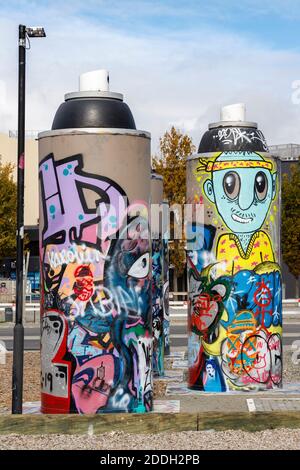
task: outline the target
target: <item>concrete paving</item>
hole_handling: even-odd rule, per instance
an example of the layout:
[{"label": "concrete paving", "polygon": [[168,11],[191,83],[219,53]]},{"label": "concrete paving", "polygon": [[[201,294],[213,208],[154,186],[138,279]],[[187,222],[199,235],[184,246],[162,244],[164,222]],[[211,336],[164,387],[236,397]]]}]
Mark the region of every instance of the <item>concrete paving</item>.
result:
[{"label": "concrete paving", "polygon": [[290,345],[284,346],[284,355],[283,360],[284,368],[282,388],[272,389],[274,390],[254,392],[235,391],[216,393],[191,390],[188,388],[186,383],[188,362],[186,350],[180,350],[180,348],[172,349],[172,353],[166,360],[166,365],[165,376],[154,380],[159,380],[166,383],[166,391],[163,400],[168,401],[180,400],[180,412],[199,412],[203,413],[208,412],[222,412],[237,413],[241,412],[284,411],[300,411],[300,363],[294,363],[291,356],[292,350]]},{"label": "concrete paving", "polygon": [[[237,413],[241,412],[282,411],[281,403],[285,402],[284,411],[293,410],[300,410],[300,385],[299,383],[298,393],[289,393],[288,398],[286,389],[281,392],[258,392],[260,393],[249,392],[230,394],[229,392],[216,394],[201,392],[197,392],[187,395],[182,395],[176,394],[167,396],[164,400],[180,400],[180,412],[187,412],[191,413],[198,412],[204,413],[209,412],[218,412]],[[249,399],[253,401],[254,407],[249,403]]]}]

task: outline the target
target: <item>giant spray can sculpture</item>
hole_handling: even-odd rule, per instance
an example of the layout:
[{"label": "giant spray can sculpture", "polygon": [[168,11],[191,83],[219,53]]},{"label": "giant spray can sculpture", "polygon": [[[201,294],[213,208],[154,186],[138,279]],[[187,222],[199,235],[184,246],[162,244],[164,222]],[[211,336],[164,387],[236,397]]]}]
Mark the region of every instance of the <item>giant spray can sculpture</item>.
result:
[{"label": "giant spray can sculpture", "polygon": [[80,75],[80,92],[69,93],[55,115],[51,131],[39,134],[40,210],[40,252],[42,288],[41,305],[41,360],[42,412],[49,413],[145,412],[152,410],[152,338],[150,245],[148,215],[150,195],[150,134],[136,130],[134,119],[121,94],[109,92],[108,73],[102,70]]},{"label": "giant spray can sculpture", "polygon": [[160,215],[163,199],[163,177],[152,171],[151,178],[151,218],[152,252],[152,311],[153,333],[153,374],[161,377],[164,373],[164,319],[163,296],[163,252],[162,225]]},{"label": "giant spray can sculpture", "polygon": [[187,168],[187,202],[192,204],[193,211],[187,227],[188,301],[189,308],[188,315],[189,339],[188,347],[189,369],[188,383],[190,388],[214,392],[233,390],[262,390],[280,387],[282,382],[282,289],[281,285],[279,216],[280,212],[280,190],[278,160],[270,155],[264,136],[255,123],[245,121],[245,105],[239,104],[223,108],[220,122],[210,124],[209,129],[203,136],[199,146],[198,154],[189,158]]}]

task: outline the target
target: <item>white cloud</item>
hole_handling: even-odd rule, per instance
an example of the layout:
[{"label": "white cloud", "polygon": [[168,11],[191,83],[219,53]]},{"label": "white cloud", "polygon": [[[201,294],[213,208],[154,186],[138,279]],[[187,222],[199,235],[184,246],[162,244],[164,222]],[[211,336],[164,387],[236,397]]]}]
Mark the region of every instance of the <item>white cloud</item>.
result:
[{"label": "white cloud", "polygon": [[[232,102],[244,101],[247,106],[249,120],[258,121],[261,128],[265,133],[269,143],[300,142],[298,131],[300,124],[300,106],[292,103],[292,82],[300,77],[300,56],[294,51],[276,50],[258,42],[251,42],[241,35],[218,30],[213,26],[176,32],[161,28],[159,34],[153,30],[142,33],[126,29],[122,21],[119,26],[100,22],[102,2],[93,2],[99,4],[97,21],[92,15],[74,16],[73,12],[79,15],[80,2],[75,2],[74,9],[63,4],[60,8],[54,0],[46,9],[41,2],[21,2],[17,13],[6,12],[0,19],[0,80],[5,82],[6,98],[0,109],[0,130],[16,129],[17,123],[17,26],[19,21],[29,24],[43,24],[47,30],[47,39],[31,40],[31,49],[27,55],[27,129],[48,129],[51,125],[54,114],[65,93],[77,89],[78,75],[82,72],[102,67],[110,69],[112,90],[124,93],[126,102],[130,105],[138,127],[153,132],[153,153],[157,150],[159,137],[173,123],[190,132],[196,145],[209,122],[218,120],[220,106]],[[120,18],[125,17],[126,10],[122,2]]]}]

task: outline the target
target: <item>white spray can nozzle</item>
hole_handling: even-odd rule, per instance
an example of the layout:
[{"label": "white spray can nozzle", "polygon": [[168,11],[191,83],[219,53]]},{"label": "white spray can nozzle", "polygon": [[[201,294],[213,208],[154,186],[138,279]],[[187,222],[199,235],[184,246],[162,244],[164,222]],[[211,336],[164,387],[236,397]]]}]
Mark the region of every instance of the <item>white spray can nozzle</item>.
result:
[{"label": "white spray can nozzle", "polygon": [[104,92],[109,91],[109,74],[108,70],[102,69],[92,71],[81,74],[79,78],[79,91],[99,91]]},{"label": "white spray can nozzle", "polygon": [[221,121],[234,121],[236,122],[241,121],[245,121],[246,115],[246,111],[245,104],[243,103],[235,103],[237,104],[233,104],[225,106],[221,108],[220,117]]}]

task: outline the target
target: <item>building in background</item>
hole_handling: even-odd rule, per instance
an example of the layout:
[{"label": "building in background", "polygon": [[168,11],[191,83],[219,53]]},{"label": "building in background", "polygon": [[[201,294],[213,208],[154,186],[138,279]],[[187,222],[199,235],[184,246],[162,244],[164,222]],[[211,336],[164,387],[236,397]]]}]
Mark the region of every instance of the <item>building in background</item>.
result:
[{"label": "building in background", "polygon": [[[32,291],[39,290],[39,274],[38,241],[38,220],[39,216],[38,191],[38,144],[36,140],[38,131],[26,131],[25,152],[26,163],[25,176],[25,206],[24,211],[25,231],[29,239],[29,247],[30,254],[28,270],[28,280],[30,280]],[[17,180],[17,132],[9,131],[9,133],[0,133],[0,156],[2,164],[11,163],[15,166],[14,173],[14,179]],[[11,258],[4,258],[0,260],[0,278],[11,279],[15,279],[16,275],[15,267],[15,259]]]}]

